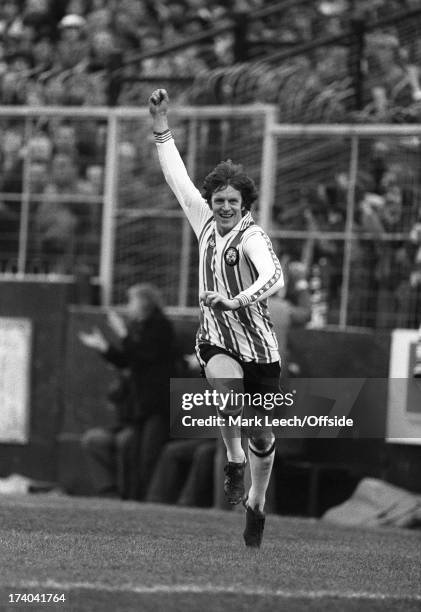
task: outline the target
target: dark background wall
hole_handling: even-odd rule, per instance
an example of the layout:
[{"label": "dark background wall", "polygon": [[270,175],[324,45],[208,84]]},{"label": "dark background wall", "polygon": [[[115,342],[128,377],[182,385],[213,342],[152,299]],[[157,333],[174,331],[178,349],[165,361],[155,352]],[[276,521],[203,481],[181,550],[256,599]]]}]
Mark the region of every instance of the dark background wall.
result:
[{"label": "dark background wall", "polygon": [[[107,391],[115,376],[113,370],[95,352],[84,347],[78,339],[78,332],[98,326],[112,339],[106,324],[105,312],[98,308],[69,306],[70,296],[69,286],[64,284],[40,283],[1,283],[0,315],[29,317],[33,322],[33,345],[30,441],[28,445],[0,445],[0,477],[16,472],[38,479],[58,481],[69,493],[85,494],[91,491],[89,478],[80,445],[80,436],[90,426],[112,424],[112,413],[107,407]],[[316,377],[388,378],[390,334],[371,332],[341,332],[326,330],[299,330],[291,332],[292,355],[299,356],[303,376]],[[386,445],[383,440],[320,440],[311,440],[306,447],[307,458],[311,461],[325,462],[357,462],[372,466],[374,474],[381,469],[395,484],[415,490],[421,490],[421,448]],[[195,316],[172,316],[183,353],[193,352],[197,321]],[[370,410],[373,390],[364,386],[357,401],[357,410]],[[386,412],[386,386],[380,403],[383,407],[381,418],[385,424]]]},{"label": "dark background wall", "polygon": [[30,414],[30,439],[28,445],[12,444],[0,444],[0,476],[6,476],[12,473],[19,473],[36,479],[53,480],[57,479],[57,435],[61,428],[62,409],[61,400],[63,381],[64,351],[64,337],[67,313],[66,309],[69,293],[69,285],[61,283],[10,282],[0,282],[0,316],[19,317],[30,318],[33,326]]}]

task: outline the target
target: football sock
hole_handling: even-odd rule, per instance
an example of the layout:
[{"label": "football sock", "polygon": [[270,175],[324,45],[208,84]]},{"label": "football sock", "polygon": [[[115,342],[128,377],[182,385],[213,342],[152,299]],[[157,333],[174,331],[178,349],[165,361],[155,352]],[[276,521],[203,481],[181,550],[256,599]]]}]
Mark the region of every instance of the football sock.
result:
[{"label": "football sock", "polygon": [[272,440],[269,448],[264,451],[258,450],[249,439],[249,451],[248,451],[252,484],[248,494],[247,505],[254,510],[257,506],[260,511],[264,511],[265,497],[271,474],[275,452],[275,439]]},{"label": "football sock", "polygon": [[222,437],[226,448],[227,454],[227,459],[229,462],[242,463],[245,461],[245,455],[244,451],[242,447],[240,430],[238,427],[238,431],[234,431],[235,428],[231,426],[227,427],[222,425],[220,428]]}]

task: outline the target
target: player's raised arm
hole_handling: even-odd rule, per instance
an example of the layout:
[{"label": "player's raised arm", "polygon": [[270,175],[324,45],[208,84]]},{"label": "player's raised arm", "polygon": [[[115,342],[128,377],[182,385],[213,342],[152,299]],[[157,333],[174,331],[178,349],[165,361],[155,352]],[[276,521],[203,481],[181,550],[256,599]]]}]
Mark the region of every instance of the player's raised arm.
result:
[{"label": "player's raised arm", "polygon": [[185,212],[194,230],[198,234],[204,219],[210,215],[209,209],[199,190],[195,187],[188,174],[186,168],[176,147],[169,127],[167,114],[169,106],[169,96],[165,89],[156,89],[149,98],[149,110],[153,120],[153,129],[160,163],[165,179]]}]

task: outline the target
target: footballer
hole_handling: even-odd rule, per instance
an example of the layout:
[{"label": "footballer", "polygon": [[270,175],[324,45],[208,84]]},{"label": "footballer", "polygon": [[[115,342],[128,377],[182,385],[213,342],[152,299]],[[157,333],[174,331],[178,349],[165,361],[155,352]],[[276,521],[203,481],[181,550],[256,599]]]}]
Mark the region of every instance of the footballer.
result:
[{"label": "footballer", "polygon": [[[204,179],[202,194],[192,183],[174,142],[168,123],[169,98],[165,89],[156,89],[149,98],[149,108],[153,121],[153,128],[160,164],[165,178],[184,211],[198,240],[199,250],[199,282],[200,324],[196,339],[196,352],[205,376],[213,388],[222,393],[232,391],[259,394],[279,392],[280,360],[277,343],[268,311],[267,298],[283,286],[283,274],[269,238],[253,220],[250,210],[258,195],[253,180],[245,174],[241,166],[228,161],[220,162]],[[241,442],[241,432],[223,424],[220,428],[228,459],[225,468],[224,490],[229,504],[243,503],[246,510],[244,538],[247,547],[260,547],[265,523],[264,505],[275,453],[275,440],[271,427],[257,427],[247,430],[251,485],[250,490],[245,495],[244,474],[247,461]],[[222,413],[221,407],[215,406],[222,416],[233,415],[260,410],[252,406],[231,406]]]}]

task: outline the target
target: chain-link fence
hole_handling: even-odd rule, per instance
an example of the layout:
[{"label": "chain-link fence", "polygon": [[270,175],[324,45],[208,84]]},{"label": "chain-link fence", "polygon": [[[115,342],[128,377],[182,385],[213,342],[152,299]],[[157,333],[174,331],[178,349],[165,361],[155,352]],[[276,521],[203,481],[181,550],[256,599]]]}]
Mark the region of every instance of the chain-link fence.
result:
[{"label": "chain-link fence", "polygon": [[386,126],[312,126],[308,128],[277,125],[274,131],[277,144],[276,165],[276,197],[272,213],[272,236],[278,251],[305,263],[313,289],[314,313],[313,324],[385,328],[418,326],[421,320],[421,131],[410,127]]},{"label": "chain-link fence", "polygon": [[[270,234],[278,253],[303,262],[311,282],[313,305],[312,326],[330,325],[386,328],[419,326],[421,311],[421,213],[420,206],[421,128],[409,126],[300,126],[276,124],[274,107],[256,105],[247,107],[174,107],[170,119],[177,145],[194,182],[200,187],[205,176],[222,158],[241,162],[261,190],[255,217]],[[197,304],[197,251],[195,238],[176,200],[162,177],[146,109],[18,109],[9,107],[0,110],[2,180],[0,198],[0,277],[36,275],[40,279],[60,275],[99,277],[103,305],[125,302],[127,287],[139,282],[150,282],[161,288],[167,305],[184,308]]]},{"label": "chain-link fence", "polygon": [[104,192],[103,188],[107,123],[107,112],[69,114],[65,109],[37,112],[30,109],[3,108],[0,115],[0,156],[2,169],[0,187],[0,273],[5,274],[50,274],[70,275],[83,269],[93,275],[98,274]]},{"label": "chain-link fence", "polygon": [[[151,121],[147,109],[20,108],[4,107],[0,110],[0,128],[2,176],[0,187],[0,279],[12,275],[21,278],[35,274],[38,278],[77,275],[99,277],[103,304],[125,302],[127,287],[139,282],[151,282],[162,290],[166,305],[185,307],[196,304],[197,278],[195,239],[175,198],[163,179],[151,130]],[[248,107],[229,107],[173,108],[171,115],[171,127],[191,177],[200,186],[205,176],[219,160],[229,158],[242,163],[261,188],[263,205],[267,210],[270,193],[270,164],[264,161],[271,153],[263,149],[267,121],[274,109],[260,105]]]}]

